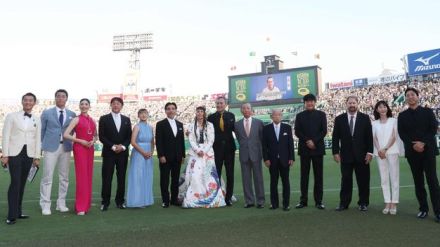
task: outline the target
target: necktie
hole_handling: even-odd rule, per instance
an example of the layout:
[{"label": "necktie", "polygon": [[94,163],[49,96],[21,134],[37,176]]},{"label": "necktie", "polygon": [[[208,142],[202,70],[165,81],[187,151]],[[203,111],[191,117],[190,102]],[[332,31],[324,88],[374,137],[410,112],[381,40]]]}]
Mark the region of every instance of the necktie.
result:
[{"label": "necktie", "polygon": [[63,125],[64,118],[63,111],[62,110],[58,111],[60,112],[59,118],[59,122],[62,127]]},{"label": "necktie", "polygon": [[354,132],[354,123],[353,119],[354,121],[354,116],[351,116],[350,118],[349,125],[351,136],[353,136]]},{"label": "necktie", "polygon": [[219,127],[221,131],[224,131],[224,124],[223,113],[221,113],[220,116]]},{"label": "necktie", "polygon": [[279,126],[277,125],[275,125],[275,129],[277,141],[279,140]]},{"label": "necktie", "polygon": [[32,114],[25,112],[24,111],[24,116],[27,117],[31,118],[32,116]]},{"label": "necktie", "polygon": [[249,123],[249,119],[245,119],[245,128],[246,136],[249,137],[250,132]]}]

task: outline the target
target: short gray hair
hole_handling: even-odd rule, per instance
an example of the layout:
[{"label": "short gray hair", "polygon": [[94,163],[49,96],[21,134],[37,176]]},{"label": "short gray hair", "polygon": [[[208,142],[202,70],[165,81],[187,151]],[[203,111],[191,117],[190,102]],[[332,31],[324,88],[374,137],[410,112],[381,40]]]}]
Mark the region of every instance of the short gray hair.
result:
[{"label": "short gray hair", "polygon": [[272,115],[277,112],[281,113],[282,115],[282,110],[277,108],[273,108],[271,111],[271,115]]}]

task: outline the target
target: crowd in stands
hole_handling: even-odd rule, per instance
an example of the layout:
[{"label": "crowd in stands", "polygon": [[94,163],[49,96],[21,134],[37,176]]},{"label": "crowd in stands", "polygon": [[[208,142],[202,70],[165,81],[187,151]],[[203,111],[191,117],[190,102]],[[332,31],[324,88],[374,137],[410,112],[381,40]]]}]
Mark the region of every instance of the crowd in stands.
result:
[{"label": "crowd in stands", "polygon": [[[373,117],[373,108],[376,102],[380,100],[386,100],[391,107],[395,116],[405,108],[403,96],[405,89],[409,86],[414,87],[420,91],[421,105],[432,108],[440,120],[440,81],[437,79],[420,82],[410,82],[404,81],[396,83],[370,85],[365,87],[355,88],[325,90],[318,96],[317,109],[324,111],[327,115],[329,136],[333,128],[334,118],[346,110],[345,101],[348,95],[357,95],[360,99],[359,110]],[[195,108],[201,105],[206,106],[208,114],[215,111],[215,102],[207,97],[191,96],[181,96],[177,97],[170,97],[168,100],[177,102],[177,119],[185,124],[190,123],[194,116]],[[126,102],[121,112],[130,118],[133,124],[137,121],[137,111],[141,108],[146,108],[149,112],[150,117],[149,121],[154,126],[156,122],[165,117],[164,106],[167,101],[151,101],[147,102]],[[7,113],[17,111],[21,109],[21,104],[3,103],[0,103],[0,129],[2,129],[4,120]],[[96,120],[101,116],[110,112],[109,103],[93,103],[90,112],[91,116]],[[40,100],[38,105],[34,106],[34,114],[40,115],[44,109],[54,106],[52,100]],[[295,114],[303,110],[302,105],[293,105],[282,110],[283,113],[288,113],[293,116],[289,123],[293,125]],[[266,108],[259,108],[255,110],[255,115],[265,115],[270,113],[270,107]],[[68,107],[75,112],[79,112],[79,108],[77,103],[70,102]]]}]

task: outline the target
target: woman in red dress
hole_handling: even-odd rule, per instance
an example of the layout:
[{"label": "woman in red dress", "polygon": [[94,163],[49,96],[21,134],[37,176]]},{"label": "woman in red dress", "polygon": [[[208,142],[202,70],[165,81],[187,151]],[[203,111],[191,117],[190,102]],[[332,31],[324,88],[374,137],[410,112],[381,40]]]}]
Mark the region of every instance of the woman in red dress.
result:
[{"label": "woman in red dress", "polygon": [[89,210],[91,206],[93,170],[94,150],[94,144],[97,139],[97,134],[95,121],[87,114],[90,108],[90,101],[87,99],[81,99],[79,107],[80,107],[81,114],[74,118],[64,133],[64,138],[74,141],[73,148],[74,160],[75,164],[76,188],[75,209],[78,215],[85,215]]}]

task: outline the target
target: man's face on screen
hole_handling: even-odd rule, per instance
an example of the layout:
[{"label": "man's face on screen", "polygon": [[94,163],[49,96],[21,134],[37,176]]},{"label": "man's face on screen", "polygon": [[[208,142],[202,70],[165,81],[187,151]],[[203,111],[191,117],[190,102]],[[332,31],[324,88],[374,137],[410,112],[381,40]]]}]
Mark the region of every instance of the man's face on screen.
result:
[{"label": "man's face on screen", "polygon": [[274,88],[274,83],[273,78],[268,78],[267,81],[267,88],[271,90]]}]

